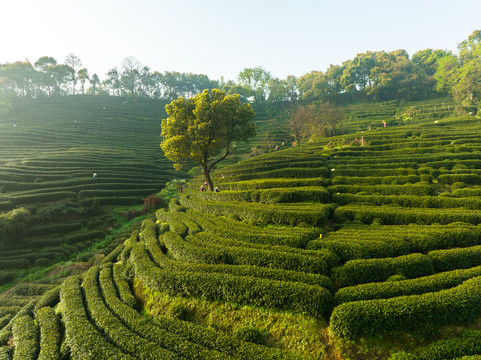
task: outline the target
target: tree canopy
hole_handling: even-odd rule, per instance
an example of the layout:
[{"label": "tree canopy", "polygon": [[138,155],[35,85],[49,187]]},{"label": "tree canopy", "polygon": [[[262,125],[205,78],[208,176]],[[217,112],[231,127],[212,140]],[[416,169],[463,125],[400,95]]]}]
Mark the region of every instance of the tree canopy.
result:
[{"label": "tree canopy", "polygon": [[166,157],[170,160],[175,162],[174,168],[180,170],[187,161],[191,160],[197,163],[203,168],[204,174],[209,190],[213,191],[213,185],[210,174],[214,166],[231,154],[238,142],[245,141],[255,135],[255,124],[248,122],[254,117],[254,111],[249,103],[241,103],[239,94],[226,95],[224,91],[217,89],[206,90],[190,98],[181,97],[165,106],[168,117],[162,120],[162,128],[161,135],[163,139],[160,145]]},{"label": "tree canopy", "polygon": [[[206,89],[222,88],[228,94],[240,94],[241,98],[257,103],[292,101],[321,101],[335,104],[358,101],[417,100],[449,95],[456,101],[459,109],[475,113],[481,105],[480,84],[481,30],[475,30],[467,39],[459,43],[457,54],[447,50],[429,49],[419,50],[410,57],[406,50],[384,51],[365,51],[339,65],[332,65],[324,71],[316,70],[298,77],[289,74],[285,79],[275,78],[270,72],[259,66],[241,70],[236,80],[210,80],[206,75],[171,71],[160,72],[151,70],[132,57],[125,58],[120,66],[109,69],[103,80],[96,74],[90,75],[87,69],[81,67],[81,60],[73,54],[69,54],[62,65],[54,57],[42,56],[33,65],[27,60],[0,64],[0,96],[16,96],[31,97],[67,95],[75,94],[78,86],[80,94],[124,96],[174,100],[180,97],[191,97]],[[86,82],[90,87],[85,89]]]}]

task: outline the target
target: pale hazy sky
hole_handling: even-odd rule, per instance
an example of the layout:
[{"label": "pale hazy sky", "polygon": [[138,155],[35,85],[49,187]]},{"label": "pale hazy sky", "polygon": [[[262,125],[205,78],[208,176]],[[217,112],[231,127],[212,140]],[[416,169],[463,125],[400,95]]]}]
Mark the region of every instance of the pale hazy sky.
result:
[{"label": "pale hazy sky", "polygon": [[212,79],[235,79],[243,68],[261,66],[277,77],[284,78],[289,75],[301,76],[313,70],[326,70],[330,64],[340,64],[359,53],[367,51],[406,49],[410,55],[419,50],[427,48],[455,50],[458,43],[465,39],[476,29],[481,29],[481,0],[316,0],[79,0],[0,0],[0,63],[29,59],[33,64],[40,56],[53,56],[61,64],[69,53],[77,55],[91,74],[96,73],[103,80],[108,69],[120,65],[124,58],[131,56],[152,70],[190,72],[207,75]]}]

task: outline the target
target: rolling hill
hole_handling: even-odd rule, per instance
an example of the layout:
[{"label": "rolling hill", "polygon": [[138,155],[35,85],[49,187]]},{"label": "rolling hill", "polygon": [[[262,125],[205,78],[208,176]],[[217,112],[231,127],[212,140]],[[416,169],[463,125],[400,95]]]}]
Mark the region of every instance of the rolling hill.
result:
[{"label": "rolling hill", "polygon": [[[213,181],[222,189],[219,193],[199,192],[200,179],[191,180],[184,192],[167,206],[145,217],[140,225],[123,234],[116,248],[97,261],[81,264],[86,271],[70,272],[68,277],[45,277],[37,289],[29,283],[13,296],[0,297],[0,359],[101,359],[393,359],[473,359],[481,354],[481,227],[481,159],[480,118],[453,114],[447,103],[436,101],[417,104],[384,104],[370,105],[352,105],[345,108],[347,134],[270,152],[221,168]],[[84,171],[89,181],[101,180],[102,172],[94,179],[89,176],[93,168]],[[384,128],[379,119],[388,122]]]}]

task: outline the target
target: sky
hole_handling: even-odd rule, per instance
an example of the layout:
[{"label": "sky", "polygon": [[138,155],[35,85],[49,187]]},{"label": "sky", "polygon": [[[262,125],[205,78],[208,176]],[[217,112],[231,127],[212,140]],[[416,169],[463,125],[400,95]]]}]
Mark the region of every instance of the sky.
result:
[{"label": "sky", "polygon": [[174,71],[204,74],[213,80],[236,80],[238,75],[244,68],[261,66],[275,77],[285,79],[288,75],[301,76],[314,70],[324,71],[332,64],[339,65],[365,51],[388,51],[404,49],[411,55],[417,51],[428,48],[456,51],[456,47],[476,29],[481,29],[481,0],[328,0],[87,0],[2,0],[0,16],[0,64],[28,59],[32,64],[42,56],[52,56],[61,64],[69,53],[76,55],[91,74],[96,73],[103,80],[108,70],[115,67],[120,68],[123,58],[132,57],[153,71]]}]

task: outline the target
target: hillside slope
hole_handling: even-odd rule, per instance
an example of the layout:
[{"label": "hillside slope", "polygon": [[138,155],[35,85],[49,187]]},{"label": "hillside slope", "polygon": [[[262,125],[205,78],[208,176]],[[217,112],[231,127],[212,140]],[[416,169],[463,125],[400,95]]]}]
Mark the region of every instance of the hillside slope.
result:
[{"label": "hillside slope", "polygon": [[90,359],[108,358],[199,359],[388,359],[449,359],[480,355],[481,277],[481,145],[479,118],[468,116],[435,116],[393,126],[381,127],[266,154],[220,169],[214,181],[222,191],[215,193],[197,191],[201,183],[192,181],[179,199],[171,201],[168,211],[162,209],[143,221],[142,226],[101,261],[83,274],[73,276],[23,307],[15,309],[5,301],[0,318],[0,358],[35,358],[39,355],[55,358]]}]

